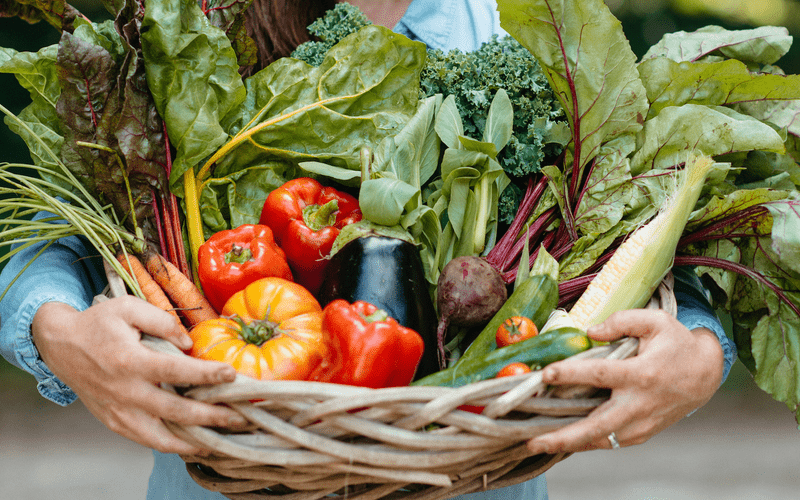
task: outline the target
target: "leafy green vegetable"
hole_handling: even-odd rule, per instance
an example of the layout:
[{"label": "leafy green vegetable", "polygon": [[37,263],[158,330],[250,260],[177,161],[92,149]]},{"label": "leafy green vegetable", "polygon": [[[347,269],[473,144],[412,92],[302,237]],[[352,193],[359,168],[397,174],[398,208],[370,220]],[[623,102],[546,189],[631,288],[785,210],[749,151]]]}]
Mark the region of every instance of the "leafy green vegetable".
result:
[{"label": "leafy green vegetable", "polygon": [[718,26],[707,26],[694,32],[681,31],[667,34],[656,44],[649,49],[642,58],[643,61],[658,57],[665,57],[676,62],[695,61],[708,56],[719,56],[748,63],[761,64],[773,64],[787,53],[792,43],[792,39],[786,28],[767,26],[746,30],[729,31]]},{"label": "leafy green vegetable", "polygon": [[360,9],[346,2],[337,4],[322,17],[318,19],[308,26],[309,33],[319,39],[301,44],[292,52],[291,57],[304,61],[313,66],[320,66],[324,60],[329,50],[347,36],[355,33],[364,27],[372,24]]},{"label": "leafy green vegetable", "polygon": [[538,171],[544,158],[558,155],[570,137],[563,111],[538,63],[529,51],[513,38],[495,36],[474,52],[429,50],[427,62],[421,76],[421,87],[425,95],[441,94],[447,96],[452,95],[463,123],[465,136],[478,137],[483,134],[490,105],[497,91],[502,88],[507,94],[514,111],[513,134],[505,148],[498,156],[498,161],[509,176],[521,178]]},{"label": "leafy green vegetable", "polygon": [[[800,414],[800,244],[800,168],[797,157],[800,86],[796,75],[785,76],[774,64],[788,49],[791,40],[784,29],[770,27],[734,32],[715,27],[666,35],[637,65],[617,22],[600,0],[498,0],[502,26],[535,54],[569,117],[573,135],[565,162],[544,168],[545,177],[526,193],[512,228],[489,255],[489,260],[507,264],[523,244],[535,249],[540,244],[559,261],[562,304],[570,304],[588,282],[592,272],[608,259],[624,235],[653,216],[679,171],[692,152],[706,154],[735,167],[712,173],[678,246],[675,265],[696,265],[698,274],[708,277],[716,306],[728,312],[734,320],[734,335],[743,361],[751,369],[759,386]],[[555,219],[539,222],[554,198],[559,208]],[[520,230],[526,223],[532,230],[522,239]],[[548,186],[549,198],[541,187]]]},{"label": "leafy green vegetable", "polygon": [[[513,134],[496,159],[510,177],[522,179],[532,173],[537,172],[545,158],[558,156],[570,137],[569,129],[558,101],[550,89],[545,77],[531,53],[511,37],[495,37],[473,52],[429,50],[420,78],[422,96],[431,97],[436,95],[453,96],[467,137],[480,137],[483,133],[490,106],[498,89],[505,89],[514,110]],[[370,23],[359,9],[347,3],[341,3],[309,27],[309,32],[322,40],[300,45],[291,55],[314,66],[319,66],[328,50],[340,41]],[[505,196],[499,217],[507,223],[511,221],[519,202],[519,187],[514,186]]]},{"label": "leafy green vegetable", "polygon": [[142,49],[147,75],[147,83],[160,115],[165,121],[172,145],[176,150],[170,175],[170,183],[173,187],[182,180],[184,173],[215,152],[228,138],[220,122],[241,104],[245,96],[245,89],[238,71],[237,56],[224,32],[213,28],[196,2],[192,0],[162,0],[149,2],[142,21]]},{"label": "leafy green vegetable", "polygon": [[64,0],[22,0],[18,1],[2,0],[0,3],[0,17],[13,17],[17,16],[25,20],[30,23],[38,22],[44,20],[59,30],[68,28],[79,13],[75,8],[70,5]]}]

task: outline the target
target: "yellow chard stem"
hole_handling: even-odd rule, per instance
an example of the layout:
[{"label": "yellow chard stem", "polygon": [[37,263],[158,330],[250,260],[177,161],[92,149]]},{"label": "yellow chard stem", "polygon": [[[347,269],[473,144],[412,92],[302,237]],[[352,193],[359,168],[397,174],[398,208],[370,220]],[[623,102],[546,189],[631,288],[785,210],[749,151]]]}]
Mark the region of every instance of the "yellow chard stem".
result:
[{"label": "yellow chard stem", "polygon": [[200,246],[204,243],[204,237],[195,176],[194,170],[191,168],[184,173],[184,193],[185,197],[187,229],[193,270],[195,277],[198,264],[198,254]]},{"label": "yellow chard stem", "polygon": [[698,156],[688,161],[675,191],[655,218],[645,225],[635,230],[617,250],[590,284],[569,313],[576,326],[584,330],[602,322],[615,312],[644,306],[672,265],[676,248],[689,216],[692,212],[702,190],[706,177],[715,163],[710,157]]}]

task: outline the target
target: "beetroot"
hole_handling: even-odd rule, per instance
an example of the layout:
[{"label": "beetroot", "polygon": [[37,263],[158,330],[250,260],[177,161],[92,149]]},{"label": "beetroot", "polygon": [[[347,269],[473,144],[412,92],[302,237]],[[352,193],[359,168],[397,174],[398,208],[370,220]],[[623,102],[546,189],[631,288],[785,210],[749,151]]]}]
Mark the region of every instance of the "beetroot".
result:
[{"label": "beetroot", "polygon": [[506,285],[499,273],[484,258],[471,256],[462,256],[453,259],[445,265],[439,277],[437,285],[437,301],[440,317],[437,330],[437,336],[440,366],[444,368],[446,364],[444,348],[445,334],[449,325],[469,327],[479,325],[491,319],[507,299]]}]

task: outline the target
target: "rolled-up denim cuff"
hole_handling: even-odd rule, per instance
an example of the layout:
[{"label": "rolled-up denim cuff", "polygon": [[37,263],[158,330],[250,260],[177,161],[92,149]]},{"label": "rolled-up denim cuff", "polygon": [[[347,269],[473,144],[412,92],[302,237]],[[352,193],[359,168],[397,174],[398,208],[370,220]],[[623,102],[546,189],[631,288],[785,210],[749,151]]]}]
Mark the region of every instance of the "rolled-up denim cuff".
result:
[{"label": "rolled-up denim cuff", "polygon": [[16,360],[20,368],[32,374],[37,382],[37,389],[43,397],[65,407],[77,399],[77,395],[53,373],[42,359],[36,346],[33,341],[31,333],[31,324],[36,313],[43,304],[50,302],[57,302],[66,304],[78,310],[84,310],[88,305],[76,300],[72,297],[57,293],[48,295],[39,295],[23,304],[16,319],[15,336],[15,348]]}]

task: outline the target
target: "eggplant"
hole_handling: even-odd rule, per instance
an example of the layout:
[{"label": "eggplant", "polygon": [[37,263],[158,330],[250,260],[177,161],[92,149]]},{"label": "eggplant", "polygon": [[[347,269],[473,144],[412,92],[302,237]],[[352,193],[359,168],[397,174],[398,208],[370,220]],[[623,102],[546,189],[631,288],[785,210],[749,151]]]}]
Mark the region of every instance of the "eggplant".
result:
[{"label": "eggplant", "polygon": [[424,353],[415,375],[416,380],[439,370],[437,354],[437,316],[418,249],[413,243],[397,238],[374,234],[370,234],[350,240],[332,256],[327,266],[318,298],[323,307],[335,299],[344,299],[351,303],[360,300],[368,302],[385,311],[402,325],[419,333],[424,341]]}]

